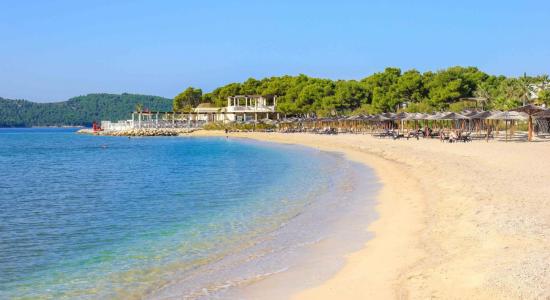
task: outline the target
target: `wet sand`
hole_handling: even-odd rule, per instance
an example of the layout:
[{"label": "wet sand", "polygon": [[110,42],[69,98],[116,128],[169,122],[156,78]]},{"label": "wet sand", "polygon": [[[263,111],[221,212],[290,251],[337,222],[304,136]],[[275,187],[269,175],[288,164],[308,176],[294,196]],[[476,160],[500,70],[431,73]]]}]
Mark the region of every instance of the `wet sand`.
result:
[{"label": "wet sand", "polygon": [[[347,256],[345,266],[323,284],[289,295],[274,293],[284,288],[285,280],[266,280],[256,283],[248,289],[250,298],[335,299],[420,299],[433,298],[454,299],[463,298],[486,299],[542,299],[550,297],[550,169],[550,142],[514,143],[475,141],[471,143],[448,144],[435,140],[390,140],[378,139],[365,135],[342,135],[332,136],[304,134],[253,133],[230,133],[229,137],[241,137],[281,143],[299,144],[324,150],[344,153],[349,159],[363,163],[374,169],[383,185],[377,197],[379,218],[367,228],[375,237],[366,243],[362,249]],[[223,132],[199,131],[190,135],[203,136],[226,136]]]}]

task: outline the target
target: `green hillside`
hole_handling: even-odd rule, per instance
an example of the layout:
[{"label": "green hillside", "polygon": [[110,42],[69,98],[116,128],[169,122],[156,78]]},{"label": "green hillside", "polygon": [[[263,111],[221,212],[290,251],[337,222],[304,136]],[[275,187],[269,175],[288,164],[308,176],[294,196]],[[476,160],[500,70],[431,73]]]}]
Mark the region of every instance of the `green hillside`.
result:
[{"label": "green hillside", "polygon": [[20,127],[43,126],[89,126],[93,121],[108,120],[119,120],[128,119],[138,103],[151,110],[168,111],[172,109],[172,100],[163,97],[132,94],[125,93],[120,95],[114,94],[91,94],[75,97],[63,102],[51,103],[39,103],[22,100],[13,100],[0,98],[0,127]]}]

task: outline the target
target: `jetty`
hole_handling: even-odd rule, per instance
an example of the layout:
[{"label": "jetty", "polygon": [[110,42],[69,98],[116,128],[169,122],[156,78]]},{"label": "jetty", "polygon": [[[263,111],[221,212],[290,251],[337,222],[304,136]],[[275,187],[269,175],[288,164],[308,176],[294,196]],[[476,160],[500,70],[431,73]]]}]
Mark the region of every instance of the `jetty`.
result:
[{"label": "jetty", "polygon": [[87,134],[107,136],[173,136],[186,135],[200,129],[201,128],[136,128],[132,128],[120,130],[95,130],[88,128],[77,130],[77,133],[82,134]]}]

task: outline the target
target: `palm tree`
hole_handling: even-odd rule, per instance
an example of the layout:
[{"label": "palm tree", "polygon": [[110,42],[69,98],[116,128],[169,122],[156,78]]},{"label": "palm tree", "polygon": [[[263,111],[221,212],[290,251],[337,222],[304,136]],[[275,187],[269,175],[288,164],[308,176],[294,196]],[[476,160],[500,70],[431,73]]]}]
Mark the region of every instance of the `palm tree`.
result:
[{"label": "palm tree", "polygon": [[141,103],[137,103],[135,107],[136,111],[137,113],[138,111],[138,127],[141,128],[142,116],[143,109],[143,105]]},{"label": "palm tree", "polygon": [[539,76],[541,83],[541,84],[543,88],[548,84],[550,80],[550,76],[548,74],[544,74]]},{"label": "palm tree", "polygon": [[517,82],[519,83],[518,88],[520,93],[519,98],[522,102],[524,107],[531,99],[531,86],[529,80],[526,75],[525,73],[524,76]]},{"label": "palm tree", "polygon": [[483,82],[483,83],[477,85],[476,89],[474,92],[474,96],[480,100],[482,106],[482,110],[483,110],[485,105],[483,104],[487,104],[491,99],[491,94],[489,90],[489,87],[487,83]]}]

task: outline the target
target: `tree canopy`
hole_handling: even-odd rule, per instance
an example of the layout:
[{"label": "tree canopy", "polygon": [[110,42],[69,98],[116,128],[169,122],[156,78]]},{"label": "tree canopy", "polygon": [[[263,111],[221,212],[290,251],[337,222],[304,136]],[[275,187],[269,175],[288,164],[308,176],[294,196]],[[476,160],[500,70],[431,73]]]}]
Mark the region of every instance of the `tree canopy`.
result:
[{"label": "tree canopy", "polygon": [[202,90],[193,88],[194,87],[189,87],[183,92],[177,95],[173,100],[173,111],[189,111],[193,107],[197,106],[201,102],[202,94]]},{"label": "tree canopy", "polygon": [[[474,67],[456,66],[434,72],[430,71],[422,73],[414,69],[403,72],[398,68],[387,68],[382,72],[375,73],[360,80],[334,80],[309,77],[305,75],[272,77],[259,80],[251,78],[241,83],[230,83],[201,96],[198,102],[211,102],[218,106],[225,106],[227,96],[252,94],[265,95],[277,95],[278,111],[285,113],[302,115],[313,114],[320,116],[402,111],[419,112],[428,112],[464,108],[472,105],[472,102],[462,102],[461,99],[474,97],[487,99],[484,109],[507,109],[515,107],[525,102],[530,88],[530,84],[548,82],[548,75],[530,77],[526,76],[517,78],[490,75]],[[545,92],[540,92],[540,102],[548,102],[549,94]],[[181,94],[192,95],[197,89],[189,88]]]}]

